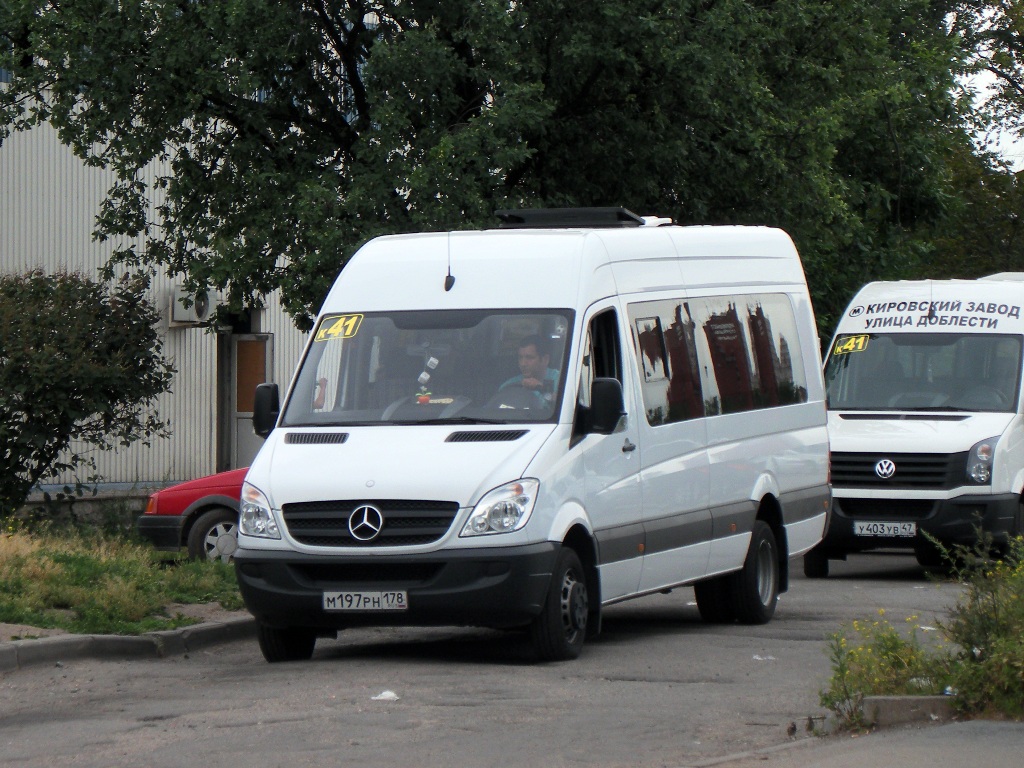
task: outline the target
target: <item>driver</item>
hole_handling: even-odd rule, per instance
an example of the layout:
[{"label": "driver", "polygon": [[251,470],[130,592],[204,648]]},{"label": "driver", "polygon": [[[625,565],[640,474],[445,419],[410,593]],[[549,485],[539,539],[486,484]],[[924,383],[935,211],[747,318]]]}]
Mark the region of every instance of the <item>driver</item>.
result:
[{"label": "driver", "polygon": [[520,387],[533,392],[547,405],[553,401],[559,378],[559,371],[549,367],[550,355],[545,339],[538,335],[531,335],[523,339],[518,346],[518,363],[521,373],[505,381],[498,390],[504,390],[511,387]]}]

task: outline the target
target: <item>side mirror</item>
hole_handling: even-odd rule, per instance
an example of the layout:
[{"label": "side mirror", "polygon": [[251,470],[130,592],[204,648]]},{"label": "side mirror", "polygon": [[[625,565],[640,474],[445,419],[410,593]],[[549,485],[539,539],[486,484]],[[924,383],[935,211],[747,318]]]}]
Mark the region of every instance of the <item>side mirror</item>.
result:
[{"label": "side mirror", "polygon": [[278,384],[273,383],[258,384],[255,391],[252,422],[255,434],[262,438],[266,438],[274,428],[280,413]]},{"label": "side mirror", "polygon": [[593,382],[591,388],[591,399],[589,421],[589,432],[600,434],[610,434],[615,431],[621,419],[625,415],[624,400],[621,383],[617,379],[611,378],[596,378]]}]

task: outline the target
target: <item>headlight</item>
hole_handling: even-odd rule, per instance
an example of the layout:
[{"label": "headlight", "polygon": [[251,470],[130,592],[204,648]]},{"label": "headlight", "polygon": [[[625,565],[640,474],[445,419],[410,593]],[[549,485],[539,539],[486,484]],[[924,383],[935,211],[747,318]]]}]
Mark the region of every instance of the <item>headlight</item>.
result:
[{"label": "headlight", "polygon": [[981,441],[974,445],[969,453],[966,470],[969,481],[978,484],[987,484],[991,483],[994,451],[998,440],[998,435]]},{"label": "headlight", "polygon": [[280,539],[281,535],[279,527],[270,507],[270,503],[262,492],[247,482],[241,488],[239,526],[242,534],[250,536],[273,539]]},{"label": "headlight", "polygon": [[474,508],[460,535],[464,537],[511,532],[522,528],[526,523],[535,504],[540,482],[534,479],[522,479],[499,487],[488,492]]}]

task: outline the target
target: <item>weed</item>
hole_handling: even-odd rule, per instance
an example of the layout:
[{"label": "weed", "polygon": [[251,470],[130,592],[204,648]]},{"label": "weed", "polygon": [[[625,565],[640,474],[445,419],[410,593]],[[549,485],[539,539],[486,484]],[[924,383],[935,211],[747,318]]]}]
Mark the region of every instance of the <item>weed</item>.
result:
[{"label": "weed", "polygon": [[871,621],[855,621],[830,637],[829,651],[833,672],[829,685],[820,695],[822,705],[833,711],[841,723],[852,728],[863,728],[861,705],[864,695],[920,694],[940,694],[949,684],[947,667],[936,663],[933,650],[922,645],[919,633],[921,629],[916,616],[907,617],[905,630],[898,629],[886,619],[884,609],[879,609],[878,619]]},{"label": "weed", "polygon": [[827,687],[819,693],[821,704],[835,713],[841,725],[852,728],[863,727],[861,705],[864,696],[955,693],[956,709],[965,714],[995,714],[1018,718],[1024,716],[1024,538],[1013,539],[1006,545],[1000,559],[992,559],[991,541],[979,536],[977,547],[940,548],[954,578],[965,586],[963,592],[940,625],[938,643],[922,645],[916,615],[906,618],[907,627],[901,631],[888,622],[882,609],[875,621],[856,621],[832,635],[827,646],[833,672]]},{"label": "weed", "polygon": [[167,604],[216,602],[231,610],[242,607],[232,566],[219,562],[176,561],[175,567],[160,567],[168,561],[149,547],[117,535],[96,531],[86,532],[71,530],[56,532],[0,531],[0,621],[49,628],[60,628],[76,633],[131,634],[186,625],[196,620],[166,614]]}]

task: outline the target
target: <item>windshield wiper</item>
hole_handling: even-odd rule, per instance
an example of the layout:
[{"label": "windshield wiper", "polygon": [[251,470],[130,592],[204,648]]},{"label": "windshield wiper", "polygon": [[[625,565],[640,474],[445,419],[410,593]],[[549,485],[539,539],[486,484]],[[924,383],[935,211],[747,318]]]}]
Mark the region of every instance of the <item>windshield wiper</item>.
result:
[{"label": "windshield wiper", "polygon": [[510,422],[503,420],[487,419],[467,417],[451,417],[449,418],[435,418],[419,420],[401,420],[382,422],[381,423],[396,425],[438,425],[442,424],[465,425],[505,425]]}]

